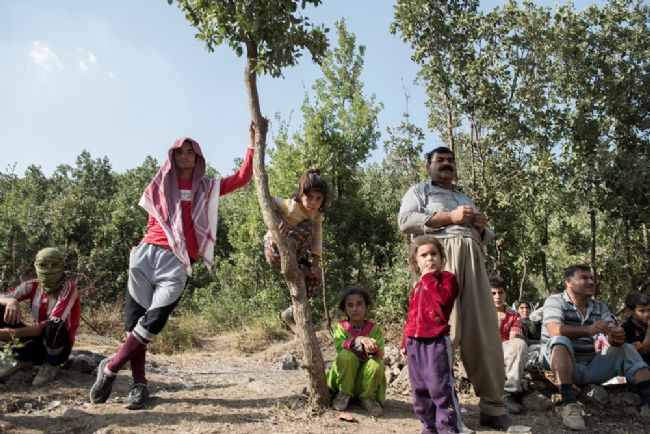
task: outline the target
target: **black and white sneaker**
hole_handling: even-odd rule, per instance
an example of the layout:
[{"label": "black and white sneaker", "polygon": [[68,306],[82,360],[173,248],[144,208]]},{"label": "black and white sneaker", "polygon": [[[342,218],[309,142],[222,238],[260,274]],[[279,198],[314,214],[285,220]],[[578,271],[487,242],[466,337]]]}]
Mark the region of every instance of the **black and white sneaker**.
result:
[{"label": "black and white sneaker", "polygon": [[131,389],[127,397],[124,399],[123,404],[124,407],[131,410],[143,408],[145,404],[149,399],[149,392],[146,384],[135,384]]},{"label": "black and white sneaker", "polygon": [[90,401],[93,403],[102,403],[106,402],[110,395],[112,390],[112,385],[117,375],[112,375],[106,374],[105,369],[107,364],[110,360],[109,358],[105,358],[98,364],[96,381],[91,388],[90,393]]}]

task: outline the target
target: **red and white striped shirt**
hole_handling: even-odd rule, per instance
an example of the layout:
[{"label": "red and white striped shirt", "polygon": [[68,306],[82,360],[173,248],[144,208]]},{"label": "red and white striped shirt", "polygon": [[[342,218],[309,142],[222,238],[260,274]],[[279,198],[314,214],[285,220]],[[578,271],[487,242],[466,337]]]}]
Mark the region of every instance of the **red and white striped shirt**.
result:
[{"label": "red and white striped shirt", "polygon": [[6,292],[3,296],[17,299],[19,301],[30,300],[30,306],[34,322],[43,330],[47,319],[58,318],[64,321],[69,333],[71,346],[74,343],[80,320],[80,295],[77,289],[75,282],[67,280],[62,283],[58,293],[49,295],[42,292],[37,279],[33,279],[22,283],[10,291]]}]

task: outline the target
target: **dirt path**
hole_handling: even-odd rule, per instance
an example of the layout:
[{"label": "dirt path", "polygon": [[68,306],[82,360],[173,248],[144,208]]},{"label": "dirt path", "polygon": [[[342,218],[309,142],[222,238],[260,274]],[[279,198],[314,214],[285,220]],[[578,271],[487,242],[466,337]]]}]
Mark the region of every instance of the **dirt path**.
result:
[{"label": "dirt path", "polygon": [[[88,393],[95,375],[62,370],[50,391],[30,390],[29,385],[33,373],[17,373],[0,392],[0,433],[191,433],[311,433],[318,434],[347,433],[419,433],[420,425],[413,413],[409,397],[389,391],[384,417],[376,419],[367,416],[361,407],[352,406],[350,411],[356,419],[353,423],[338,421],[333,410],[314,415],[308,410],[306,389],[308,382],[306,370],[280,370],[277,358],[286,353],[301,355],[296,340],[274,342],[270,347],[251,355],[242,354],[237,348],[235,336],[222,335],[205,342],[201,350],[174,356],[150,355],[147,373],[152,397],[150,405],[140,411],[130,411],[123,408],[120,401],[128,394],[129,377],[127,372],[121,373],[116,381],[111,398],[106,404],[89,404]],[[607,414],[596,414],[586,419],[589,432],[613,434],[649,432],[641,421],[628,418],[619,412],[618,417]],[[532,427],[534,433],[564,433],[558,414],[550,411],[513,417],[516,424]],[[117,348],[117,343],[95,335],[79,335],[77,348],[108,355]],[[473,429],[478,428],[478,412],[474,396],[461,396],[464,424]],[[325,360],[331,360],[334,355],[328,342],[329,338],[325,333],[321,335]]]}]

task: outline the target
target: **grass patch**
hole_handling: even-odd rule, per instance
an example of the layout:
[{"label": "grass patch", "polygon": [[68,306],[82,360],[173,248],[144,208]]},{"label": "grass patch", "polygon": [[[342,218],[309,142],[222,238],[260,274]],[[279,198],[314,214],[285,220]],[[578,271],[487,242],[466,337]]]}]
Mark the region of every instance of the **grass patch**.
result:
[{"label": "grass patch", "polygon": [[200,346],[201,338],[206,328],[204,322],[199,318],[189,313],[184,312],[180,315],[170,317],[162,332],[156,338],[148,347],[153,352],[171,354],[181,353],[192,350]]},{"label": "grass patch", "polygon": [[263,328],[246,328],[235,333],[237,345],[240,351],[246,354],[250,354],[262,351],[270,346],[273,342],[285,339],[287,335],[280,327],[265,327]]},{"label": "grass patch", "polygon": [[104,304],[89,310],[85,305],[81,313],[82,318],[80,322],[80,331],[87,333],[89,332],[113,338],[121,342],[124,338],[124,326],[123,303],[119,304]]}]

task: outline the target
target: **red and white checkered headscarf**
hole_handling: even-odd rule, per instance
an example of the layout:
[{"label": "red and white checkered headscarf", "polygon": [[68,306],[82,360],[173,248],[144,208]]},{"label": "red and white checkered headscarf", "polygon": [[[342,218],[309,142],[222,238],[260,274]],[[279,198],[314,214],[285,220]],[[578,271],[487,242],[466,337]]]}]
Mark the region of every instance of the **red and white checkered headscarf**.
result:
[{"label": "red and white checkered headscarf", "polygon": [[206,167],[205,160],[198,142],[188,137],[181,137],[173,143],[168,153],[168,158],[163,164],[151,182],[145,189],[141,198],[139,204],[159,222],[166,235],[170,247],[174,253],[183,263],[188,274],[191,275],[191,264],[187,249],[183,227],[180,192],[178,184],[178,177],[174,157],[174,150],[180,148],[186,142],[191,144],[196,155],[196,164],[193,171],[191,196],[192,206],[191,214],[201,257],[209,267],[212,263],[216,234],[217,214],[220,184],[219,179],[212,179],[204,178]]}]

